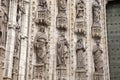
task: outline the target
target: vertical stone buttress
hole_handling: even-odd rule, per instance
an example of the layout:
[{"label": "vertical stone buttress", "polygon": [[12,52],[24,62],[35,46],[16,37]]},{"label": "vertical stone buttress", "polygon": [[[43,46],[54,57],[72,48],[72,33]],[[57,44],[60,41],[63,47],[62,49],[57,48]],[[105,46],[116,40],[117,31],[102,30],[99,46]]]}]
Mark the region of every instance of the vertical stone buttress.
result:
[{"label": "vertical stone buttress", "polygon": [[21,42],[20,51],[20,55],[19,68],[19,75],[18,80],[25,80],[26,76],[26,75],[27,71],[26,73],[27,65],[27,56],[28,52],[27,54],[28,50],[28,46],[29,48],[28,43],[28,33],[29,25],[28,27],[29,21],[29,0],[24,0],[23,3],[24,14],[22,16],[21,29],[21,40],[20,44]]},{"label": "vertical stone buttress", "polygon": [[12,79],[12,75],[13,63],[13,58],[14,50],[15,46],[14,48],[15,42],[15,29],[17,25],[16,21],[17,9],[17,0],[13,0],[11,1],[6,1],[9,2],[9,12],[8,17],[9,18],[8,21],[7,27],[8,25],[7,32],[7,36],[6,47],[5,62],[4,79],[4,80],[8,80]]}]

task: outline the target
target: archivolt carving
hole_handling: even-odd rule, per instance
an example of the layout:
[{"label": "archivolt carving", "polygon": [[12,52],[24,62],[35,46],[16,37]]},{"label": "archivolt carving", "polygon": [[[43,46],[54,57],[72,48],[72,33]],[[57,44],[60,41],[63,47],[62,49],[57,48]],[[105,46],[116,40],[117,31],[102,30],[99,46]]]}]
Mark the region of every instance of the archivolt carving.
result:
[{"label": "archivolt carving", "polygon": [[58,37],[57,44],[57,67],[63,66],[64,68],[66,65],[66,60],[68,56],[69,49],[68,48],[68,43],[65,37],[65,34],[63,33],[59,35],[61,36]]}]

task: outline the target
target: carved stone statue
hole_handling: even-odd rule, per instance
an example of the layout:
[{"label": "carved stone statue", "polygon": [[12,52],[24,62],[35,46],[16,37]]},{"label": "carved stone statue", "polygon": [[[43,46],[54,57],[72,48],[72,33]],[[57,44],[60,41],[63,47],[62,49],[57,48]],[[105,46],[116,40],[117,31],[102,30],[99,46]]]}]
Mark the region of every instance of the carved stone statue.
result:
[{"label": "carved stone statue", "polygon": [[1,0],[1,4],[3,7],[7,7],[7,1],[5,0]]},{"label": "carved stone statue", "polygon": [[76,5],[76,18],[83,18],[84,14],[85,6],[84,0],[79,0]]},{"label": "carved stone statue", "polygon": [[66,62],[65,64],[68,53],[69,49],[68,51],[68,43],[65,37],[64,33],[60,34],[60,36],[58,37],[57,44],[57,67],[62,66],[66,66]]},{"label": "carved stone statue", "polygon": [[100,11],[101,9],[100,4],[98,0],[95,0],[94,4],[93,5],[93,18],[94,24],[99,24],[100,22]]},{"label": "carved stone statue", "polygon": [[103,52],[99,44],[100,44],[100,40],[98,40],[97,39],[96,44],[94,47],[93,52],[94,60],[95,72],[100,73],[104,72],[103,71],[103,65],[102,54]]},{"label": "carved stone statue", "polygon": [[47,9],[47,4],[46,0],[40,0],[38,1],[39,5],[38,3],[39,8],[43,9]]},{"label": "carved stone statue", "polygon": [[84,59],[85,61],[85,54],[84,56],[85,48],[83,44],[83,39],[81,37],[77,40],[76,47],[76,51],[77,63],[77,69],[79,69],[84,68],[85,64]]},{"label": "carved stone statue", "polygon": [[67,5],[67,0],[57,0],[58,2],[58,12],[62,12],[66,11]]},{"label": "carved stone statue", "polygon": [[46,56],[47,40],[47,38],[44,32],[44,25],[43,28],[41,26],[40,31],[37,32],[35,39],[35,43],[34,47],[35,45],[34,49],[35,47],[36,59],[36,63],[40,64],[41,63],[45,63],[45,60],[44,60]]}]

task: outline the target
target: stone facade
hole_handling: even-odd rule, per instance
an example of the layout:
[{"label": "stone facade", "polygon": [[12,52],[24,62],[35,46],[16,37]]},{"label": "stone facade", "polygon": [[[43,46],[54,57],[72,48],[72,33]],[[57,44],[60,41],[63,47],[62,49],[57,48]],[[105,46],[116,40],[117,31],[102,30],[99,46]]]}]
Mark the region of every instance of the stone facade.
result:
[{"label": "stone facade", "polygon": [[106,23],[106,8],[107,0],[7,0],[0,0],[0,80],[110,80],[109,71],[108,55],[107,46],[107,41],[106,34],[107,36]]}]

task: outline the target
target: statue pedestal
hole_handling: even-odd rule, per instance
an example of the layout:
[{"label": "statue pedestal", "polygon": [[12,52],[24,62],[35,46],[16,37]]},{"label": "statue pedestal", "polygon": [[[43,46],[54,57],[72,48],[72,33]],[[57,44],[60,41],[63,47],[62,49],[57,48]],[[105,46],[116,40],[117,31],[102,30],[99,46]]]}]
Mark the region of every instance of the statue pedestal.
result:
[{"label": "statue pedestal", "polygon": [[103,73],[99,73],[95,72],[94,75],[94,80],[104,80],[104,78]]},{"label": "statue pedestal", "polygon": [[86,70],[84,69],[76,69],[76,76],[75,74],[76,78],[75,76],[76,80],[87,80]]},{"label": "statue pedestal", "polygon": [[67,80],[67,68],[65,67],[58,67],[56,68],[57,72],[57,80]]},{"label": "statue pedestal", "polygon": [[33,76],[34,74],[33,80],[45,80],[45,65],[41,63],[42,64],[38,64],[34,65],[34,71]]},{"label": "statue pedestal", "polygon": [[12,80],[12,79],[8,77],[4,77],[3,80]]}]

